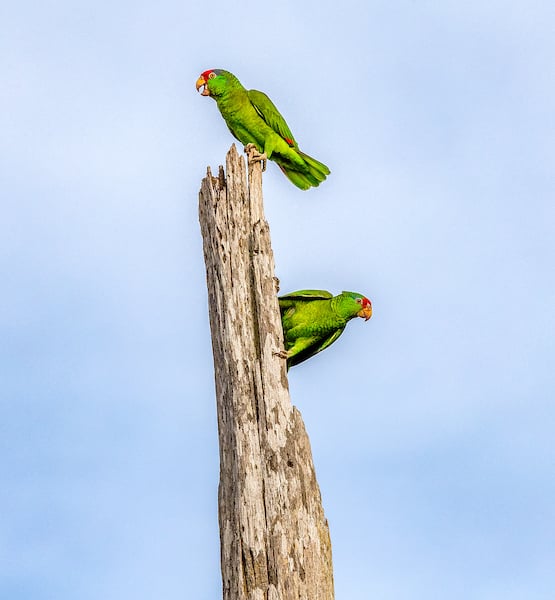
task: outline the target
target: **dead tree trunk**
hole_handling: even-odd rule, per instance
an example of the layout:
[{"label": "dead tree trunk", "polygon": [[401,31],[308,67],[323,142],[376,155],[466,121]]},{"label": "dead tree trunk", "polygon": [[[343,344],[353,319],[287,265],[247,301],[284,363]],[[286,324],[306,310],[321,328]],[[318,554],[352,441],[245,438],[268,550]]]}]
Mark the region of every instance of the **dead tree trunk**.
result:
[{"label": "dead tree trunk", "polygon": [[284,360],[274,355],[283,345],[269,228],[263,213],[261,163],[249,164],[249,183],[247,187],[244,160],[232,145],[226,159],[226,173],[221,166],[217,179],[208,172],[200,187],[199,211],[207,275],[209,311],[214,358],[220,453],[219,514],[223,600],[333,600],[333,577],[329,531],[314,470],[309,440],[300,414],[291,404]]}]

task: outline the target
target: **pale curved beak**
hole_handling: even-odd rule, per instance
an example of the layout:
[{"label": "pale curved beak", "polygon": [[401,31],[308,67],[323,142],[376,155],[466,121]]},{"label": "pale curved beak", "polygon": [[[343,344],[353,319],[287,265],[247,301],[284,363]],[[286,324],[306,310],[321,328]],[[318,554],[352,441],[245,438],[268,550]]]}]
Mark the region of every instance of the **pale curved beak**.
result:
[{"label": "pale curved beak", "polygon": [[206,80],[201,75],[196,82],[196,90],[199,91],[204,85],[204,88],[201,94],[206,96],[210,95],[210,93],[206,85]]},{"label": "pale curved beak", "polygon": [[369,320],[371,318],[372,314],[372,308],[371,306],[367,306],[363,308],[357,313],[357,316],[365,319],[365,321]]}]

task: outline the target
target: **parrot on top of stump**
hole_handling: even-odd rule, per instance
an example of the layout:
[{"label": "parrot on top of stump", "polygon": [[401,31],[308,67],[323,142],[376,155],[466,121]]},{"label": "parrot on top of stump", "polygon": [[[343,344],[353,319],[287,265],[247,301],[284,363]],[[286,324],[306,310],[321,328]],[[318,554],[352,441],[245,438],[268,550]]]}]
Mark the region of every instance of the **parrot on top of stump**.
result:
[{"label": "parrot on top of stump", "polygon": [[302,290],[278,297],[281,315],[284,337],[285,352],[277,353],[281,357],[287,359],[287,368],[301,363],[331,345],[343,332],[349,320],[357,316],[363,318],[367,321],[372,315],[372,305],[370,300],[361,294],[345,291],[336,296],[324,290]]},{"label": "parrot on top of stump", "polygon": [[275,161],[291,182],[302,190],[317,186],[330,174],[329,168],[301,151],[284,119],[267,95],[257,90],[246,90],[237,78],[230,72],[220,69],[211,69],[202,73],[196,83],[196,88],[202,95],[213,97],[232,135],[244,144],[250,161],[263,161],[263,171],[266,158]]}]

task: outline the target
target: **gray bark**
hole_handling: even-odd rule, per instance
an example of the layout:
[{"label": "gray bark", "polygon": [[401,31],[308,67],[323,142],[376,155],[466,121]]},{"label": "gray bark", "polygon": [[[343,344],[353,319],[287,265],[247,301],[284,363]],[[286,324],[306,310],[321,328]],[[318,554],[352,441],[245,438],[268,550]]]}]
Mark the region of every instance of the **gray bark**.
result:
[{"label": "gray bark", "polygon": [[269,229],[263,212],[261,163],[250,164],[248,186],[244,161],[233,144],[226,158],[226,172],[221,166],[218,177],[213,177],[209,170],[202,182],[199,197],[199,211],[207,276],[209,312],[214,359],[220,455],[219,514],[223,600],[334,600],[330,535],[315,474],[309,440],[299,411],[291,405],[284,359],[273,354],[284,349]]}]

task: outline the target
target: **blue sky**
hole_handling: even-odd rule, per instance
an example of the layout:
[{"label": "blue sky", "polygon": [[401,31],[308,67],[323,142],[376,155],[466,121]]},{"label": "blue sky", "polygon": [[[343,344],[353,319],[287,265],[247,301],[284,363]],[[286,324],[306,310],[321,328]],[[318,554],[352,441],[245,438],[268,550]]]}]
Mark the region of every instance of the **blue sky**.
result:
[{"label": "blue sky", "polygon": [[352,323],[332,348],[289,372],[291,396],[305,418],[332,537],[337,598],[355,600],[550,598],[555,585],[554,316],[555,40],[555,10],[550,2],[347,2],[214,3],[22,2],[0,8],[0,177],[2,212],[0,223],[0,369],[2,418],[0,428],[0,596],[13,599],[220,598],[217,515],[218,447],[204,268],[197,212],[198,190],[207,165],[216,170],[233,141],[212,101],[195,93],[197,74],[209,68],[228,68],[247,86],[267,92],[285,117],[303,150],[329,165],[333,173],[320,188],[301,193],[271,163],[264,177],[265,204],[282,292],[303,288],[362,291],[373,300],[374,318]]}]

